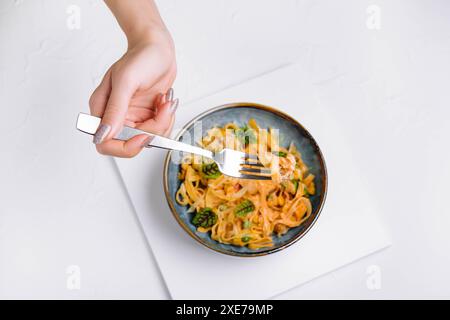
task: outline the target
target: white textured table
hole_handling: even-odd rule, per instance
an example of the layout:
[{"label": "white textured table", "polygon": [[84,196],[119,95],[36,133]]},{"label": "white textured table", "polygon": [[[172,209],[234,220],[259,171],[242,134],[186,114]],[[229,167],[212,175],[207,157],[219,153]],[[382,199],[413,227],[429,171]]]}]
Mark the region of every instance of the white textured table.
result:
[{"label": "white textured table", "polygon": [[[450,22],[450,5],[445,1],[283,1],[221,1],[159,1],[162,13],[174,36],[177,47],[179,70],[175,91],[182,101],[190,101],[294,61],[305,64],[318,101],[346,128],[345,134],[353,147],[353,156],[364,171],[367,184],[378,200],[383,219],[390,228],[394,246],[386,250],[283,294],[280,298],[391,298],[450,297],[450,255],[450,211],[447,201],[450,154],[447,147],[449,138]],[[0,298],[169,298],[166,289],[111,159],[97,155],[85,136],[74,131],[75,116],[81,110],[86,111],[88,97],[108,66],[120,56],[125,47],[124,38],[102,1],[17,1],[0,2],[0,82],[2,147],[0,165]],[[80,9],[80,29],[69,29],[66,20]],[[378,9],[381,17],[380,30],[370,18]],[[81,287],[77,289],[76,275],[79,270]]]}]

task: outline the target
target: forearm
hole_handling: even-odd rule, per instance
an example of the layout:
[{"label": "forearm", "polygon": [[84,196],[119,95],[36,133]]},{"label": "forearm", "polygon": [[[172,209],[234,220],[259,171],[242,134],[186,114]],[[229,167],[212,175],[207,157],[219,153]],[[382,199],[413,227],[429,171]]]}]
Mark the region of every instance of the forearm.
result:
[{"label": "forearm", "polygon": [[116,18],[121,28],[124,32],[128,40],[129,47],[145,39],[150,41],[162,38],[167,38],[171,41],[170,36],[159,13],[156,5],[153,0],[105,0],[105,2]]}]

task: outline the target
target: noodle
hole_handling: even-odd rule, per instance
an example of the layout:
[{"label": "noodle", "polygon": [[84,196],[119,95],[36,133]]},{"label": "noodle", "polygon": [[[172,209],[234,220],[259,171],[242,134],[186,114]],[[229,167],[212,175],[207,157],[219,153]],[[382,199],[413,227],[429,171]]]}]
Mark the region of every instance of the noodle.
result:
[{"label": "noodle", "polygon": [[278,145],[278,137],[273,130],[261,130],[255,120],[251,119],[246,126],[240,127],[234,123],[228,123],[222,128],[215,127],[209,130],[199,143],[203,148],[216,152],[228,147],[251,153],[257,145],[264,147],[267,152],[258,154],[260,161],[268,168],[272,169],[272,180],[261,181],[240,179],[223,175],[219,172],[216,164],[209,160],[193,161],[194,157],[190,155],[183,158],[179,177],[181,185],[176,194],[175,199],[181,206],[190,206],[188,211],[193,213],[192,223],[196,226],[198,232],[211,232],[211,238],[221,243],[239,246],[247,246],[251,249],[256,249],[273,246],[272,235],[282,236],[290,229],[298,226],[308,219],[312,212],[312,207],[309,196],[315,194],[314,175],[308,173],[308,168],[303,161],[300,153],[292,142],[287,149]]}]

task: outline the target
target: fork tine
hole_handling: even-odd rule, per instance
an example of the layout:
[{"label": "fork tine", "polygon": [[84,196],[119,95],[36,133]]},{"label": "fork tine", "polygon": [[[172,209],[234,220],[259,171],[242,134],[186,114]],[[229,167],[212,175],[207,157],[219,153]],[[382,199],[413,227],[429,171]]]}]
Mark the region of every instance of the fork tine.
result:
[{"label": "fork tine", "polygon": [[267,174],[271,174],[271,169],[263,169],[259,168],[247,167],[242,166],[240,172],[249,172],[254,173]]},{"label": "fork tine", "polygon": [[236,155],[240,158],[237,164],[237,168],[233,168],[232,171],[231,176],[242,179],[261,180],[270,180],[273,178],[267,174],[271,174],[271,170],[264,167],[264,166],[259,160],[257,155],[245,153],[240,151],[230,150],[230,153]]},{"label": "fork tine", "polygon": [[256,166],[263,167],[265,166],[259,161],[259,159],[257,155],[250,154],[248,153],[242,153],[243,163],[243,164]]},{"label": "fork tine", "polygon": [[268,176],[263,176],[247,174],[242,174],[242,172],[239,178],[243,179],[258,180],[271,180],[272,178]]},{"label": "fork tine", "polygon": [[264,167],[264,166],[261,162],[257,161],[258,162],[246,161],[248,160],[244,161],[243,160],[242,164],[247,165],[255,166],[260,167]]}]

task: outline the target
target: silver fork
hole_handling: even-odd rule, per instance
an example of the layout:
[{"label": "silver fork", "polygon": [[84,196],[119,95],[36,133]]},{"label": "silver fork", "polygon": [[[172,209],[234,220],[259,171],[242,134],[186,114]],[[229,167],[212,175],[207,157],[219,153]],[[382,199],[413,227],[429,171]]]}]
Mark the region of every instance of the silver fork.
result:
[{"label": "silver fork", "polygon": [[[217,153],[198,147],[134,128],[126,126],[124,126],[120,132],[113,138],[125,141],[137,135],[144,134],[154,137],[146,147],[155,147],[170,150],[176,150],[188,153],[196,154],[212,160],[217,164],[219,170],[224,174],[235,178],[259,180],[271,180],[271,170],[263,166],[256,155],[254,155],[230,149],[224,149]],[[101,122],[101,118],[83,113],[79,113],[77,121],[77,129],[85,133],[93,135],[96,131]]]}]

